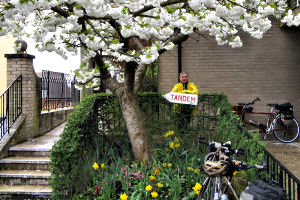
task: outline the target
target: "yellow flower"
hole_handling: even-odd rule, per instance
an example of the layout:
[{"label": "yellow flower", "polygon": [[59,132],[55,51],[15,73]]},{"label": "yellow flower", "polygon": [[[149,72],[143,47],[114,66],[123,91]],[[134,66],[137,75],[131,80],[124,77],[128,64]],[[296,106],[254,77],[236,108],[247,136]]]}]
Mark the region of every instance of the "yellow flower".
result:
[{"label": "yellow flower", "polygon": [[200,170],[201,169],[196,169],[193,171],[197,174],[199,174]]},{"label": "yellow flower", "polygon": [[124,193],[120,195],[120,199],[123,200],[127,200],[128,196],[127,197],[126,193]]},{"label": "yellow flower", "polygon": [[161,173],[157,170],[154,171],[156,172],[154,172],[156,176],[157,176]]},{"label": "yellow flower", "polygon": [[169,131],[163,136],[166,138],[169,136],[174,134],[174,131]]},{"label": "yellow flower", "polygon": [[177,142],[179,142],[179,138],[175,136],[175,142],[179,143]]},{"label": "yellow flower", "polygon": [[147,190],[145,191],[151,191],[152,190],[152,186],[151,185],[147,185],[145,189]]},{"label": "yellow flower", "polygon": [[192,188],[195,192],[197,195],[198,195],[202,187],[202,185],[197,182],[193,188]]},{"label": "yellow flower", "polygon": [[173,149],[174,149],[174,142],[170,142],[170,148]]},{"label": "yellow flower", "polygon": [[152,198],[153,197],[154,198],[158,197],[158,193],[154,191],[151,193]]},{"label": "yellow flower", "polygon": [[167,163],[163,163],[163,167],[166,167],[167,165]]},{"label": "yellow flower", "polygon": [[170,163],[169,162],[168,167],[172,167],[172,164]]},{"label": "yellow flower", "polygon": [[155,177],[151,175],[150,178],[151,181],[155,181]]},{"label": "yellow flower", "polygon": [[161,188],[164,186],[161,182],[158,182],[157,185],[160,189]]},{"label": "yellow flower", "polygon": [[238,171],[234,171],[233,174],[234,176],[237,175]]},{"label": "yellow flower", "polygon": [[101,166],[102,169],[105,169],[106,167],[104,163],[102,163]]},{"label": "yellow flower", "polygon": [[93,165],[94,170],[97,170],[99,167],[97,163],[95,162]]},{"label": "yellow flower", "polygon": [[195,170],[191,167],[188,167],[188,170],[193,172]]}]

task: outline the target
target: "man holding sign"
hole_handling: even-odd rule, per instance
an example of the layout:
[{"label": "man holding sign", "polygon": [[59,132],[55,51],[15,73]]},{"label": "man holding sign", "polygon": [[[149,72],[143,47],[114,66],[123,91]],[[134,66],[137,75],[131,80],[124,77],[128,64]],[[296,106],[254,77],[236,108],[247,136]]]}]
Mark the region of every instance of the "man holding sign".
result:
[{"label": "man holding sign", "polygon": [[[176,114],[177,112],[176,117],[178,121],[179,128],[181,132],[185,132],[187,127],[190,122],[193,110],[197,108],[196,107],[191,105],[196,105],[193,101],[193,97],[189,97],[189,95],[183,97],[179,95],[175,96],[174,94],[171,98],[175,99],[177,98],[183,100],[182,104],[175,104],[174,107]],[[198,95],[198,90],[195,84],[191,82],[188,81],[188,75],[185,71],[180,74],[179,80],[180,78],[180,83],[177,83],[170,92]]]}]

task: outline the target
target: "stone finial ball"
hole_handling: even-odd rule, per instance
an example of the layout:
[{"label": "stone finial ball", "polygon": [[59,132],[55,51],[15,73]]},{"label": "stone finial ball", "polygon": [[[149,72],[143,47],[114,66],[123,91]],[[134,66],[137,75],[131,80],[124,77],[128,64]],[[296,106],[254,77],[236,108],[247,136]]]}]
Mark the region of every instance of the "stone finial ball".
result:
[{"label": "stone finial ball", "polygon": [[27,49],[27,45],[26,41],[22,40],[23,39],[19,39],[15,41],[16,49],[17,53],[25,53]]}]

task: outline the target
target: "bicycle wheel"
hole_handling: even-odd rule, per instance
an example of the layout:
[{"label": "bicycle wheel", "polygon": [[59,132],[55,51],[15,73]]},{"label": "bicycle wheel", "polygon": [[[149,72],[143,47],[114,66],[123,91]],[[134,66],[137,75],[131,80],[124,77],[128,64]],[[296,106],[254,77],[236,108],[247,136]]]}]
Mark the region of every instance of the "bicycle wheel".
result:
[{"label": "bicycle wheel", "polygon": [[213,180],[214,178],[207,177],[204,182],[202,186],[202,190],[201,188],[199,195],[198,196],[198,200],[213,200],[214,198],[215,185],[215,181]]},{"label": "bicycle wheel", "polygon": [[273,132],[275,137],[280,141],[284,143],[290,143],[296,140],[299,136],[299,124],[297,120],[295,118],[291,120],[286,120],[286,122],[283,122],[281,119],[280,115],[281,114],[277,115],[273,122]]}]

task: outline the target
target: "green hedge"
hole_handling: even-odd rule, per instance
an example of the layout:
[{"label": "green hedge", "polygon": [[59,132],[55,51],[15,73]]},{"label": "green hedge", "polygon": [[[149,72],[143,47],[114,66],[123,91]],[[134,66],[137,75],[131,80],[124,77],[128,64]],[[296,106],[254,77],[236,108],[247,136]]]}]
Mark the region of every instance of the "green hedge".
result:
[{"label": "green hedge", "polygon": [[[90,143],[92,149],[93,143],[92,144],[93,138],[97,132],[95,128],[97,124],[93,123],[93,114],[94,103],[98,95],[93,95],[84,99],[76,108],[71,114],[67,122],[63,132],[60,139],[53,147],[51,153],[51,163],[50,161],[52,175],[50,182],[53,189],[53,199],[62,199],[70,194],[74,193],[76,188],[74,186],[78,179],[76,177],[80,175],[80,172],[78,175],[78,166],[82,159],[82,156],[87,147],[87,144]],[[90,125],[89,129],[87,129],[86,124],[89,123]]]}]

